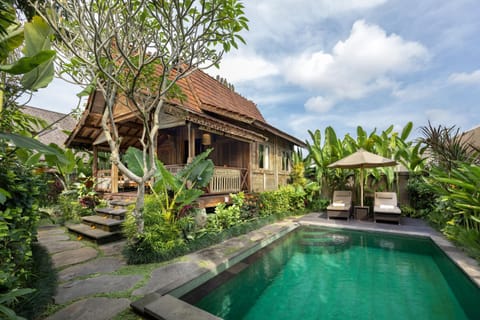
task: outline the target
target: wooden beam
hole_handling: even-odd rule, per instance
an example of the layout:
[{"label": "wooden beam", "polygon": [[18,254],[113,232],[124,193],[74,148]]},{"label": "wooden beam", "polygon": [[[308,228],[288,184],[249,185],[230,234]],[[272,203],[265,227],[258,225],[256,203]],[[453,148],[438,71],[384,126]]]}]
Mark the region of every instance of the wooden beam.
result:
[{"label": "wooden beam", "polygon": [[118,193],[118,166],[112,163],[111,168],[111,192],[114,193]]},{"label": "wooden beam", "polygon": [[98,148],[97,146],[93,146],[93,158],[92,169],[92,173],[93,177],[97,178],[98,168]]}]

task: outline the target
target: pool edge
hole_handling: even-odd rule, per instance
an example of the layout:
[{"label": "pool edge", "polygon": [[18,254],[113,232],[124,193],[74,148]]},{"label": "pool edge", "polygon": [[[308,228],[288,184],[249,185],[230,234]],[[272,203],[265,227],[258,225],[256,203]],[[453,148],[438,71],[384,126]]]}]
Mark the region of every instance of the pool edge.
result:
[{"label": "pool edge", "polygon": [[[186,256],[189,261],[198,263],[199,267],[186,276],[179,279],[176,279],[164,286],[155,290],[130,304],[131,307],[139,314],[147,314],[159,319],[164,319],[158,314],[154,316],[148,306],[154,304],[162,297],[168,295],[177,298],[192,290],[251,255],[296,229],[301,225],[297,220],[288,219],[269,225],[268,225],[244,235],[232,238],[214,246],[195,252]],[[222,249],[229,248],[229,245],[238,241],[243,242],[242,248],[209,265],[199,266],[208,259],[202,259],[202,253],[212,250],[222,251]]]},{"label": "pool edge", "polygon": [[480,288],[480,267],[476,260],[466,255],[466,253],[456,246],[437,231],[430,227],[424,227],[420,230],[405,225],[393,226],[389,224],[384,224],[378,223],[349,221],[327,220],[320,218],[316,221],[299,219],[299,223],[302,225],[313,225],[325,227],[353,230],[372,232],[380,232],[399,235],[415,236],[428,238],[436,244],[470,279],[474,283]]}]

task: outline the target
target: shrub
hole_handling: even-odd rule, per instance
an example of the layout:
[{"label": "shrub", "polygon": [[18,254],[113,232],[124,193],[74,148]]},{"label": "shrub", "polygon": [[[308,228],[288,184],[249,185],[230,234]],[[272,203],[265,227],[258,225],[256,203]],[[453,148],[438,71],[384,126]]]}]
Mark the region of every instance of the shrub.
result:
[{"label": "shrub", "polygon": [[422,210],[433,210],[436,203],[437,194],[433,192],[431,186],[427,183],[422,175],[412,173],[408,180],[407,186],[407,190],[409,198],[412,208],[417,211]]},{"label": "shrub", "polygon": [[37,319],[46,309],[56,292],[57,274],[54,268],[50,257],[46,249],[36,244],[32,245],[33,261],[33,265],[32,272],[28,280],[29,287],[35,290],[35,291],[20,298],[19,301],[14,308],[17,314],[26,318],[27,319]]},{"label": "shrub", "polygon": [[277,215],[282,215],[296,213],[303,211],[305,208],[305,200],[304,198],[305,194],[302,189],[297,189],[291,185],[286,185],[288,186],[283,186],[277,190],[264,192],[260,194],[260,216]]},{"label": "shrub", "polygon": [[315,198],[310,202],[308,204],[308,208],[309,210],[318,212],[325,211],[330,202],[330,200],[318,197],[319,198]]},{"label": "shrub", "polygon": [[242,222],[241,215],[241,209],[243,205],[244,201],[244,194],[245,193],[241,192],[237,194],[231,194],[230,197],[233,203],[229,205],[225,203],[221,203],[215,207],[215,216],[217,227],[221,230],[230,228]]},{"label": "shrub", "polygon": [[169,220],[159,209],[159,203],[160,199],[152,195],[145,196],[144,215],[144,233],[139,237],[137,233],[136,221],[131,213],[127,214],[123,229],[128,239],[129,243],[126,250],[126,254],[128,258],[128,262],[133,264],[167,260],[185,252],[185,241],[182,231],[181,226],[183,218],[176,221]]},{"label": "shrub", "polygon": [[0,204],[0,260],[2,264],[0,271],[0,292],[7,292],[14,288],[26,286],[26,282],[30,275],[30,271],[32,266],[32,252],[31,245],[36,233],[36,228],[39,218],[37,198],[39,194],[39,181],[36,176],[22,165],[16,159],[2,158],[0,168],[0,186],[1,191]]}]

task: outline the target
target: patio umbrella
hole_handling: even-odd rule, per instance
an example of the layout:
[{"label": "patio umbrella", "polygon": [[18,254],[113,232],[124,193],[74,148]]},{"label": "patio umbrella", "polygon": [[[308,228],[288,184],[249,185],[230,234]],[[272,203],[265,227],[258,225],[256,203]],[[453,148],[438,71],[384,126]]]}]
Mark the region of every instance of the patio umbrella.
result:
[{"label": "patio umbrella", "polygon": [[331,164],[327,167],[334,168],[342,168],[349,169],[360,168],[360,178],[361,200],[361,206],[363,206],[363,200],[364,168],[371,168],[391,166],[394,166],[398,163],[394,160],[390,159],[368,152],[363,149],[359,149],[354,153]]}]

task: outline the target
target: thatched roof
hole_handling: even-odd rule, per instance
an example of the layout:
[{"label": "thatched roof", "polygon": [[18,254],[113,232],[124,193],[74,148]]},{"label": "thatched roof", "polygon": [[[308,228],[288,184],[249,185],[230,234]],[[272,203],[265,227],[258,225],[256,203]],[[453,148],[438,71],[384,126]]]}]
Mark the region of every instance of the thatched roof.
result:
[{"label": "thatched roof", "polygon": [[73,132],[77,122],[71,115],[52,111],[28,106],[22,107],[22,112],[36,117],[45,121],[49,125],[53,124],[53,125],[41,133],[38,138],[42,143],[47,144],[54,143],[63,148],[65,147],[65,143],[69,135],[63,131]]}]

